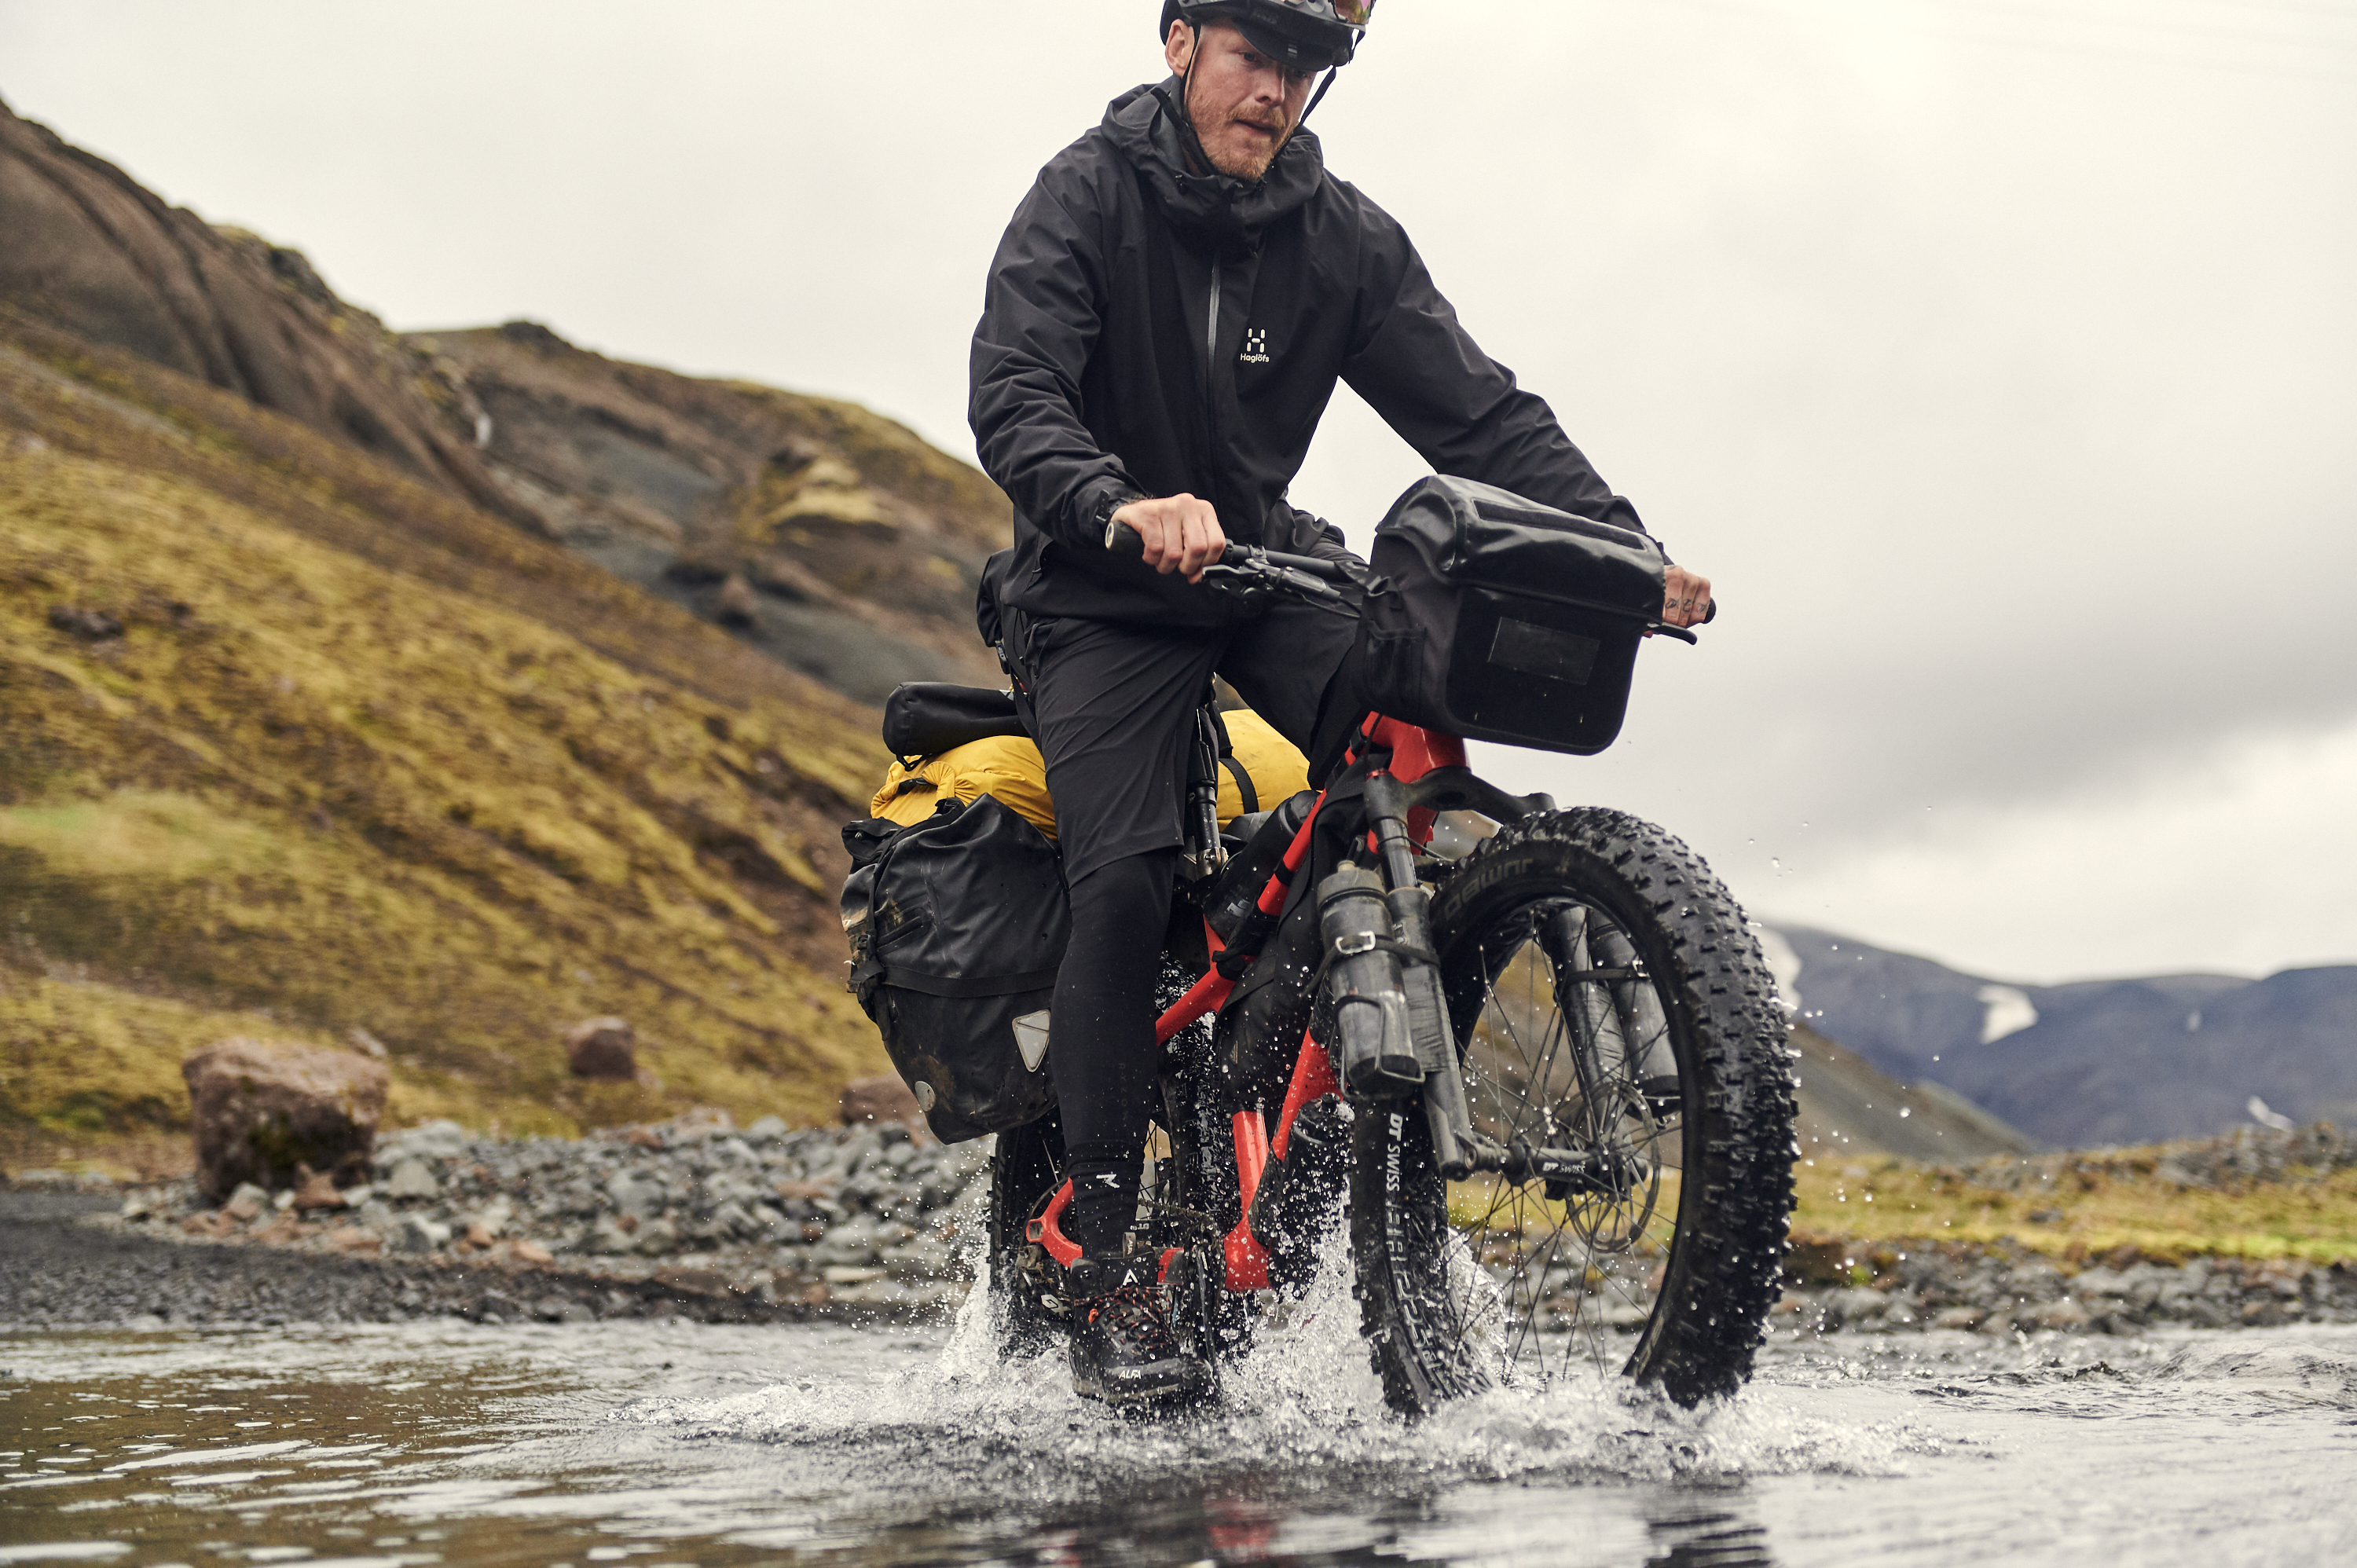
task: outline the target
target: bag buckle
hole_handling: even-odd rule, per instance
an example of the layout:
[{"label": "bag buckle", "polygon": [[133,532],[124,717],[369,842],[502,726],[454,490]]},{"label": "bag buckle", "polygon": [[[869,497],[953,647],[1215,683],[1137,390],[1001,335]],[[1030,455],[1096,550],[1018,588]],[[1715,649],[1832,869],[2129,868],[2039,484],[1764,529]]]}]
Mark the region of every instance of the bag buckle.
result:
[{"label": "bag buckle", "polygon": [[1374,951],[1378,940],[1376,933],[1370,930],[1345,934],[1335,939],[1333,946],[1337,957],[1345,958]]}]

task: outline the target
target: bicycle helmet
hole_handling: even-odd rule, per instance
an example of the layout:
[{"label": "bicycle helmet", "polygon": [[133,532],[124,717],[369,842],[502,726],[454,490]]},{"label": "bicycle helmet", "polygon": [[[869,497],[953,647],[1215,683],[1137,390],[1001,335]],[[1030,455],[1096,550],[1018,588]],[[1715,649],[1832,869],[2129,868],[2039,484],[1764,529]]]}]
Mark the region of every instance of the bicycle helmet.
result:
[{"label": "bicycle helmet", "polygon": [[1164,0],[1158,36],[1167,39],[1172,22],[1183,20],[1195,29],[1211,21],[1227,21],[1237,27],[1257,50],[1289,68],[1316,72],[1350,62],[1366,27],[1374,0]]}]

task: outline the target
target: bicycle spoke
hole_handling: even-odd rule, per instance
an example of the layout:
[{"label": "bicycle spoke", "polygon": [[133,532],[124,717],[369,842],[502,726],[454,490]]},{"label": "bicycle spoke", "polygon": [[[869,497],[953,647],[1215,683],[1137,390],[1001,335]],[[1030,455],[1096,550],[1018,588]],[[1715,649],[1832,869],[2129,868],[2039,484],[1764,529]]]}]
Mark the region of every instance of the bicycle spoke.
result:
[{"label": "bicycle spoke", "polygon": [[1666,1256],[1663,1177],[1682,1165],[1677,1119],[1656,1116],[1647,1097],[1647,1063],[1669,1059],[1667,1021],[1625,935],[1601,910],[1581,905],[1523,911],[1477,943],[1480,1002],[1469,1029],[1465,1074],[1477,1126],[1500,1141],[1587,1149],[1611,1161],[1609,1189],[1548,1197],[1537,1183],[1518,1186],[1491,1175],[1477,1202],[1460,1183],[1459,1215],[1443,1215],[1445,1224],[1463,1230],[1471,1273],[1490,1284],[1455,1286],[1453,1337],[1469,1351],[1483,1339],[1488,1320],[1498,1325],[1496,1353],[1509,1378],[1556,1379],[1583,1368],[1605,1374],[1620,1359],[1613,1341],[1652,1302],[1657,1257]]}]

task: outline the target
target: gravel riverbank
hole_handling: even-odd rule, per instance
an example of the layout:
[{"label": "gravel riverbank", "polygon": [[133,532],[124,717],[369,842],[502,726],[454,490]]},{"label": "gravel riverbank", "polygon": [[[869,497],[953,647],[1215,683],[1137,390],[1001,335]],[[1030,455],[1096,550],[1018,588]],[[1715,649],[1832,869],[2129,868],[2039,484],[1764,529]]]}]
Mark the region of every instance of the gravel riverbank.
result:
[{"label": "gravel riverbank", "polygon": [[[371,1182],[338,1192],[325,1186],[273,1193],[250,1186],[212,1208],[188,1180],[125,1188],[76,1228],[123,1248],[266,1255],[271,1261],[221,1268],[223,1300],[212,1316],[263,1317],[280,1310],[265,1290],[248,1311],[235,1308],[240,1279],[263,1282],[309,1263],[352,1288],[324,1299],[321,1310],[366,1318],[446,1311],[559,1321],[667,1312],[700,1316],[914,1316],[963,1299],[967,1275],[954,1251],[961,1226],[980,1214],[985,1146],[921,1144],[902,1125],[791,1130],[772,1118],[740,1130],[721,1117],[690,1117],[571,1140],[482,1138],[444,1121],[391,1134],[376,1146]],[[14,1321],[188,1316],[168,1295],[129,1303],[119,1290],[88,1297],[23,1278],[0,1289],[0,1313]],[[65,1203],[89,1188],[25,1172],[16,1186]],[[48,1252],[72,1251],[62,1234],[43,1244]]]},{"label": "gravel riverbank", "polygon": [[[983,1213],[985,1144],[935,1145],[899,1125],[791,1129],[771,1118],[740,1130],[719,1116],[693,1116],[572,1140],[483,1138],[444,1122],[385,1137],[366,1187],[270,1193],[252,1187],[210,1208],[188,1181],[119,1188],[23,1172],[0,1206],[0,1321],[18,1323],[382,1319],[443,1314],[500,1321],[683,1316],[717,1321],[920,1316],[946,1311],[966,1294],[970,1264],[959,1241]],[[1812,1236],[1796,1242],[1770,1331],[1781,1337],[1963,1328],[1986,1334],[2138,1333],[2147,1328],[2357,1322],[2357,1263],[2208,1257],[2151,1258],[2126,1250],[2074,1262],[2012,1243],[1863,1242]]]}]

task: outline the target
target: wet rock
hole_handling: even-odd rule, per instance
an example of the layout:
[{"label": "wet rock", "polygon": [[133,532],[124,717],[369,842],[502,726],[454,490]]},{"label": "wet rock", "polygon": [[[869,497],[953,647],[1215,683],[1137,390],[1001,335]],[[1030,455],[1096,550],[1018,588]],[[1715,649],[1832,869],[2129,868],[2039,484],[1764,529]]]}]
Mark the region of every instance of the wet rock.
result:
[{"label": "wet rock", "polygon": [[385,1243],[387,1251],[403,1254],[414,1254],[437,1251],[452,1238],[450,1226],[412,1213],[402,1217]]},{"label": "wet rock", "polygon": [[395,1201],[430,1200],[440,1196],[441,1187],[431,1168],[423,1158],[411,1157],[403,1160],[393,1168],[389,1178],[374,1189],[383,1197]]},{"label": "wet rock", "polygon": [[637,1073],[635,1032],[630,1023],[619,1017],[603,1016],[587,1019],[575,1026],[565,1037],[568,1066],[573,1076],[591,1079],[632,1080]]},{"label": "wet rock", "polygon": [[305,1213],[344,1208],[349,1201],[327,1173],[315,1171],[307,1164],[298,1164],[296,1170],[297,1181],[292,1195],[292,1207]]},{"label": "wet rock", "polygon": [[463,1125],[447,1119],[437,1119],[395,1133],[381,1141],[377,1154],[377,1165],[383,1170],[402,1158],[414,1155],[435,1162],[454,1159],[465,1152],[472,1139]]},{"label": "wet rock", "polygon": [[262,1215],[268,1204],[269,1195],[264,1189],[252,1183],[242,1183],[221,1206],[221,1213],[230,1219],[241,1224],[252,1222]]},{"label": "wet rock", "polygon": [[353,1053],[234,1037],[198,1050],[184,1060],[181,1068],[189,1094],[199,1183],[209,1196],[221,1197],[247,1180],[282,1187],[294,1182],[298,1165],[354,1179],[364,1177],[390,1081],[384,1066]]},{"label": "wet rock", "polygon": [[597,1218],[584,1243],[584,1251],[601,1256],[616,1256],[634,1251],[636,1247],[634,1232],[638,1228],[635,1221],[626,1228],[621,1221],[627,1217],[607,1215]]},{"label": "wet rock", "polygon": [[888,1123],[920,1123],[923,1116],[911,1091],[897,1075],[880,1075],[853,1079],[845,1085],[839,1101],[841,1119],[846,1126]]},{"label": "wet rock", "polygon": [[2016,1326],[2044,1331],[2072,1331],[2084,1328],[2090,1321],[2090,1316],[2077,1301],[2066,1298],[2041,1304],[2031,1309],[2016,1314]]},{"label": "wet rock", "polygon": [[1888,1307],[1888,1300],[1880,1292],[1860,1287],[1829,1292],[1824,1304],[1826,1331],[1846,1326],[1856,1327],[1878,1321]]}]

